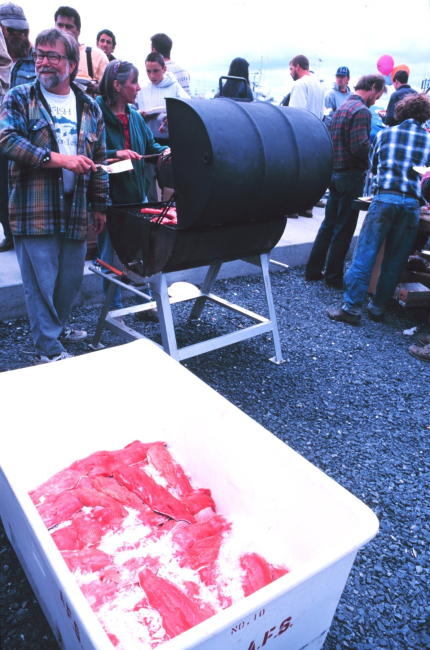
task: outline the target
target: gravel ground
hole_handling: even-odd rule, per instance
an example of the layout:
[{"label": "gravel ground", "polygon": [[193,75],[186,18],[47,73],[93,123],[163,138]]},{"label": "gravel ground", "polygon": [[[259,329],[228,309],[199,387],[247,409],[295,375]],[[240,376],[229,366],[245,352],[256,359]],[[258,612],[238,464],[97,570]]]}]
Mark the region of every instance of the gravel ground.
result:
[{"label": "gravel ground", "polygon": [[[402,331],[418,325],[418,332],[430,332],[425,309],[405,311],[394,302],[383,324],[370,322],[365,315],[359,327],[332,322],[324,315],[327,306],[341,306],[341,293],[320,283],[304,283],[302,268],[271,274],[283,350],[287,363],[278,367],[266,361],[273,355],[273,345],[268,335],[187,361],[187,368],[370,506],[380,519],[380,534],[358,554],[323,650],[395,648],[430,649],[429,545],[430,539],[429,496],[429,429],[430,364],[416,360],[408,354],[408,348],[417,338],[404,336]],[[27,648],[49,650],[58,646],[1,526],[0,531],[0,592],[2,611],[1,649],[7,650]],[[187,325],[188,308],[174,310],[179,346],[227,331],[231,322],[246,323],[217,307],[206,308],[199,322]],[[31,340],[26,319],[0,324],[2,345],[1,372],[31,365]],[[214,292],[259,313],[265,313],[263,285],[258,276],[218,282]],[[99,309],[79,309],[73,311],[73,322],[93,334]],[[159,341],[157,325],[138,323],[131,315],[129,324]],[[70,347],[76,356],[91,352],[84,342]],[[105,332],[102,339],[105,345],[121,344],[115,336]]]}]

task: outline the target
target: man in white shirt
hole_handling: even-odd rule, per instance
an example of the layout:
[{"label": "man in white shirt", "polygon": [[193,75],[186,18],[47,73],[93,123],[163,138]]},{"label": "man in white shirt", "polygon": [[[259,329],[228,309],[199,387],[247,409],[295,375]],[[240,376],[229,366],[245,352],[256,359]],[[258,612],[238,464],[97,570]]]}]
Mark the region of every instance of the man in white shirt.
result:
[{"label": "man in white shirt", "polygon": [[86,91],[89,95],[99,95],[99,83],[107,66],[109,61],[104,52],[97,47],[96,48],[88,47],[84,43],[79,43],[79,39],[81,28],[81,21],[79,13],[73,7],[62,6],[57,9],[54,17],[56,29],[70,33],[75,38],[79,45],[80,54],[80,58],[76,83],[81,82],[80,88]]},{"label": "man in white shirt", "polygon": [[[289,63],[290,73],[295,83],[294,83],[290,94],[289,107],[303,108],[311,112],[322,121],[324,112],[324,92],[323,88],[314,75],[309,72],[309,60],[303,55],[296,55]],[[313,217],[312,208],[298,213],[298,215],[309,218]]]},{"label": "man in white shirt", "polygon": [[324,112],[324,91],[322,86],[313,74],[309,73],[309,60],[303,55],[296,55],[289,63],[290,73],[295,82],[293,85],[290,95],[289,107],[305,108],[322,120]]},{"label": "man in white shirt", "polygon": [[159,52],[163,57],[167,71],[175,76],[178,82],[188,95],[190,95],[190,74],[183,67],[171,60],[171,50],[173,43],[172,39],[167,35],[163,33],[157,33],[151,37],[151,52]]}]

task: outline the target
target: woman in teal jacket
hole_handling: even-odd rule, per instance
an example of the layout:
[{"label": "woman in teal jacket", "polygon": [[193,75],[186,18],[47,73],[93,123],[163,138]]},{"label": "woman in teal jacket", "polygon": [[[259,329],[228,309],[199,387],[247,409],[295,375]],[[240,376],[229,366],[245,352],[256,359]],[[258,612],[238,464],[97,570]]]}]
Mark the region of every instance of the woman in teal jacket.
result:
[{"label": "woman in teal jacket", "polygon": [[[170,149],[155,142],[153,135],[140,114],[128,106],[136,101],[137,94],[140,89],[138,82],[138,69],[130,63],[114,60],[107,66],[99,85],[101,95],[96,99],[102,110],[106,127],[106,136],[107,158],[111,160],[132,160],[134,170],[132,171],[109,175],[110,196],[113,204],[146,202],[146,195],[149,183],[144,173],[144,155],[170,153]],[[112,265],[114,260],[114,250],[106,228],[98,238],[98,246],[102,260]],[[120,287],[117,287],[110,307],[115,310],[122,308]],[[105,295],[109,286],[109,281],[103,281],[103,288]],[[150,318],[151,314],[147,311],[142,313]]]}]

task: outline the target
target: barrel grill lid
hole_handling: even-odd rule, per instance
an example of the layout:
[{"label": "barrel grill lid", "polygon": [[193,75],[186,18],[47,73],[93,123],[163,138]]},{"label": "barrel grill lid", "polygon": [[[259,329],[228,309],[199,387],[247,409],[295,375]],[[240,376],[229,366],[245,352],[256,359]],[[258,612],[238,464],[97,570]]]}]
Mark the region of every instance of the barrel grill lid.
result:
[{"label": "barrel grill lid", "polygon": [[271,220],[311,206],[324,194],[332,174],[332,143],[327,130],[320,120],[307,110],[278,107],[265,102],[239,103],[227,98],[202,100],[166,98],[172,158],[172,168],[177,199],[178,227],[203,226],[232,223],[243,223],[255,220]]}]

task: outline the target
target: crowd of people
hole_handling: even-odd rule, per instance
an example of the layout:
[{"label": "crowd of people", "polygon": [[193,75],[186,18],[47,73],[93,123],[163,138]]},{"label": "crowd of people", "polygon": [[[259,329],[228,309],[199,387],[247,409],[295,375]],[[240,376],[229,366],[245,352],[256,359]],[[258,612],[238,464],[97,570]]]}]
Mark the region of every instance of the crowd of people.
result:
[{"label": "crowd of people", "polygon": [[[140,203],[160,200],[154,167],[145,163],[144,156],[154,153],[164,157],[170,153],[165,101],[167,97],[189,98],[190,74],[171,59],[172,39],[164,33],[153,34],[144,66],[148,80],[140,86],[137,66],[115,58],[116,36],[110,29],[100,29],[92,47],[80,42],[81,20],[77,10],[63,5],[55,12],[53,26],[39,33],[33,45],[29,38],[29,26],[22,8],[10,2],[0,5],[0,96],[2,103],[0,138],[0,219],[4,232],[0,252],[15,248],[19,263],[35,349],[35,364],[45,363],[70,357],[63,344],[84,340],[88,333],[67,327],[67,320],[82,281],[89,219],[91,214],[102,260],[112,265],[115,253],[105,226],[107,207],[113,203]],[[329,319],[358,324],[376,257],[385,240],[385,252],[376,291],[367,309],[369,317],[380,322],[417,236],[420,205],[423,201],[419,177],[413,166],[430,166],[430,135],[422,126],[430,117],[430,99],[409,87],[407,74],[403,69],[394,75],[395,90],[382,117],[385,125],[371,146],[371,108],[386,90],[384,77],[378,74],[363,75],[352,92],[349,86],[350,72],[347,66],[338,67],[333,88],[325,94],[305,55],[296,55],[290,62],[290,73],[295,83],[282,105],[309,110],[328,127],[333,143],[334,165],[325,214],[306,267],[305,278],[309,281],[325,280],[328,285],[345,289],[342,308],[328,310]],[[241,57],[231,62],[229,78],[216,95],[253,101],[249,80],[249,63]],[[344,279],[344,262],[357,224],[358,212],[352,204],[362,194],[368,175],[370,157],[374,196],[359,237],[351,267]],[[133,173],[107,175],[100,165],[121,160],[131,160]],[[430,361],[430,342],[426,343],[417,357]],[[122,308],[119,288],[113,299],[113,308]],[[312,217],[312,205],[298,215]],[[145,318],[157,318],[147,310]]]}]

